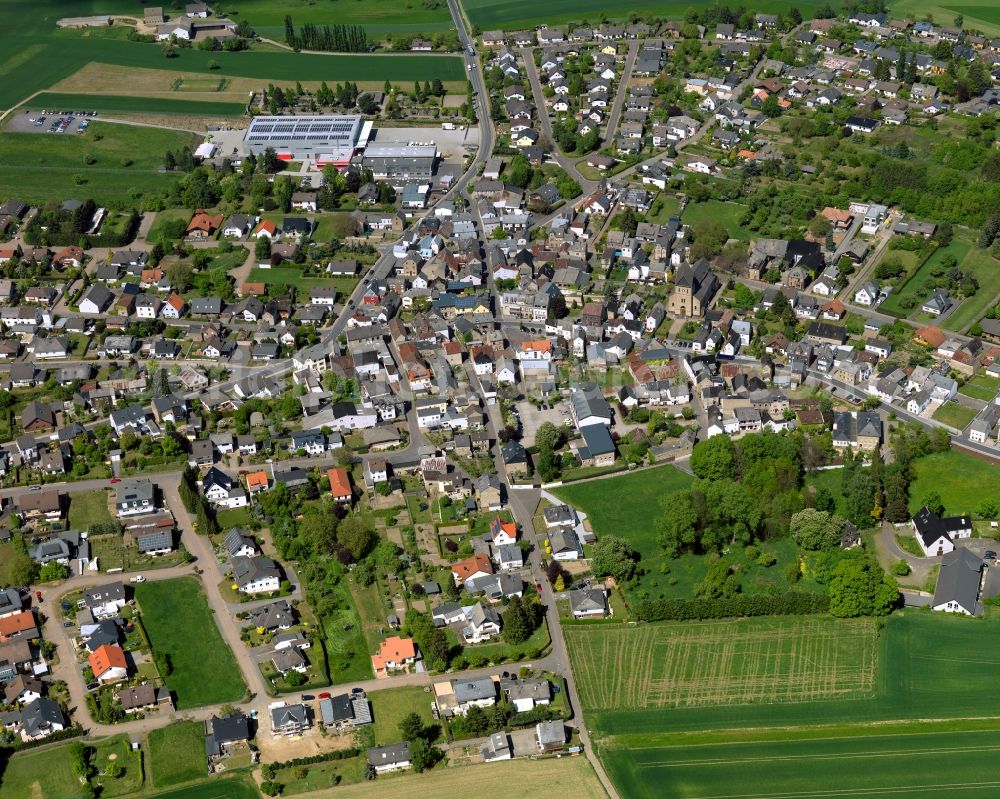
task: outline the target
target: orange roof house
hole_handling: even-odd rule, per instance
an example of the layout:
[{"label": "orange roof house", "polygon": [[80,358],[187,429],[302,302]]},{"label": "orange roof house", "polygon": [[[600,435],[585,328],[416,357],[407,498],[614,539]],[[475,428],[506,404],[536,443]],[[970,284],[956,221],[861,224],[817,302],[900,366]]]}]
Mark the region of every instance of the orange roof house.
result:
[{"label": "orange roof house", "polygon": [[258,296],[265,295],[267,292],[266,284],[262,282],[245,282],[240,289],[240,294],[243,296],[251,295],[252,296]]},{"label": "orange roof house", "polygon": [[277,230],[275,223],[269,220],[262,220],[254,230],[251,235],[258,238],[263,235],[272,238],[276,236]]},{"label": "orange roof house", "polygon": [[176,293],[172,293],[167,299],[165,304],[168,305],[175,310],[178,315],[182,313],[185,306],[185,303],[182,297]]},{"label": "orange roof house", "polygon": [[821,211],[821,215],[833,224],[836,229],[844,229],[849,228],[853,220],[854,216],[849,210],[843,210],[831,207],[826,207]]},{"label": "orange roof house", "polygon": [[246,475],[247,488],[248,492],[252,494],[262,490],[266,490],[269,486],[269,478],[266,470],[259,470],[261,471],[251,472]]},{"label": "orange roof house", "polygon": [[452,574],[456,584],[460,585],[470,578],[481,575],[489,575],[494,573],[492,563],[487,555],[480,553],[467,559],[457,562],[452,565]]},{"label": "orange roof house", "polygon": [[927,326],[920,329],[914,334],[913,338],[916,342],[933,348],[937,348],[944,342],[946,337],[939,327],[933,326]]},{"label": "orange roof house", "polygon": [[199,209],[193,216],[186,229],[186,236],[205,237],[209,236],[222,225],[223,215],[211,215]]},{"label": "orange roof house", "polygon": [[505,522],[498,516],[492,520],[489,531],[489,539],[496,545],[503,545],[515,543],[517,539],[517,528],[515,523],[511,522]]},{"label": "orange roof house", "polygon": [[65,267],[77,267],[81,265],[84,257],[84,252],[79,246],[73,245],[69,245],[56,253],[53,260]]},{"label": "orange roof house", "polygon": [[840,300],[834,299],[822,306],[821,311],[824,315],[835,315],[838,319],[844,316],[846,312],[846,306]]},{"label": "orange roof house", "polygon": [[340,467],[334,467],[327,470],[327,474],[330,484],[330,491],[335,501],[340,502],[351,502],[353,498],[353,490],[350,482],[350,478],[346,468]]},{"label": "orange roof house", "polygon": [[746,149],[741,149],[737,155],[740,158],[750,160],[756,160],[756,154],[754,151]]},{"label": "orange roof house", "polygon": [[544,339],[542,340],[529,340],[522,343],[520,348],[521,352],[532,353],[544,357],[545,354],[550,353],[552,348],[549,340]]},{"label": "orange roof house", "polygon": [[149,286],[157,284],[163,279],[164,271],[158,268],[147,269],[142,270],[140,276],[140,285],[145,286]]},{"label": "orange roof house", "polygon": [[412,664],[416,659],[416,647],[412,638],[402,638],[398,636],[392,636],[381,642],[378,653],[372,656],[372,666],[377,676],[385,676],[388,670],[398,670]]},{"label": "orange roof house", "polygon": [[33,612],[27,611],[18,613],[0,618],[0,642],[4,642],[12,638],[20,636],[25,638],[24,634],[34,632],[36,636],[26,636],[29,637],[37,637],[37,625]]},{"label": "orange roof house", "polygon": [[99,647],[89,655],[88,661],[96,679],[101,682],[112,682],[127,678],[128,670],[127,663],[124,652],[121,647],[115,644],[106,644]]}]

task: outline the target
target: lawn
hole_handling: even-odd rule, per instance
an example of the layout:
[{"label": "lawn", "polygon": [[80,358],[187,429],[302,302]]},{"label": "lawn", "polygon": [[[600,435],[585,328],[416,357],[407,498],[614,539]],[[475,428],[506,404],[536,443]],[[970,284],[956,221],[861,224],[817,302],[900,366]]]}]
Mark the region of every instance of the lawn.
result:
[{"label": "lawn", "polygon": [[[166,150],[195,145],[198,137],[188,133],[94,122],[85,134],[3,133],[0,137],[0,196],[16,196],[30,202],[39,202],[72,194],[91,196],[99,203],[108,203],[159,191],[178,180],[180,176],[157,172]],[[92,165],[85,162],[88,158],[94,158]]]},{"label": "lawn", "polygon": [[[605,799],[607,795],[588,761],[583,756],[535,760],[525,759],[452,768],[441,766],[421,775],[402,774],[335,788],[312,795],[317,799],[412,799],[417,795],[431,797],[474,797],[480,799]],[[203,799],[217,799],[208,795]]]},{"label": "lawn", "polygon": [[169,208],[157,212],[153,223],[147,235],[147,240],[151,242],[156,242],[168,234],[166,229],[168,225],[182,221],[186,224],[190,221],[193,216],[193,211],[185,208]]},{"label": "lawn", "polygon": [[577,680],[577,689],[584,707],[605,710],[658,710],[667,708],[772,703],[871,696],[875,688],[877,628],[872,620],[838,620],[816,617],[780,618],[644,625],[640,627],[567,625],[563,630]]},{"label": "lawn", "polygon": [[235,508],[231,509],[221,508],[216,511],[216,520],[221,528],[227,532],[234,527],[241,527],[249,525],[251,519],[249,509],[247,508]]},{"label": "lawn", "polygon": [[[659,501],[665,494],[687,487],[695,478],[670,465],[609,478],[562,486],[551,492],[588,516],[597,536],[612,534],[627,538],[643,556],[651,556],[658,551],[655,528],[657,520],[663,511]],[[629,502],[621,502],[621,497],[628,497]]]},{"label": "lawn", "polygon": [[249,282],[262,282],[270,286],[293,286],[298,290],[307,292],[314,287],[337,285],[331,280],[326,278],[306,276],[301,268],[293,267],[266,268],[254,267],[250,271]]},{"label": "lawn", "polygon": [[1000,731],[948,733],[921,733],[828,738],[823,740],[744,741],[730,744],[612,749],[601,753],[621,795],[634,799],[668,796],[680,799],[735,797],[742,799],[772,799],[777,796],[804,799],[838,796],[878,798],[889,796],[925,796],[988,799],[1000,792],[1000,777],[994,776],[993,759],[1000,746]]},{"label": "lawn", "polygon": [[747,210],[747,206],[737,203],[712,200],[701,203],[688,203],[681,218],[685,224],[692,225],[704,220],[721,223],[727,230],[731,238],[748,240],[753,232],[740,226],[740,221]]},{"label": "lawn", "polygon": [[[101,785],[100,797],[115,797],[134,793],[142,788],[144,779],[140,753],[132,750],[128,736],[118,735],[92,744],[94,751],[91,761],[99,773],[95,781]],[[113,779],[99,775],[112,761],[125,768],[123,776]]]},{"label": "lawn", "polygon": [[668,221],[670,217],[677,215],[679,208],[679,201],[676,196],[662,193],[660,193],[654,201],[649,211],[645,216],[645,221],[653,223],[664,224]]},{"label": "lawn", "polygon": [[150,773],[153,785],[159,789],[198,779],[205,776],[207,767],[204,742],[204,723],[199,721],[179,721],[164,727],[158,728],[150,732],[148,737],[150,756]]},{"label": "lawn", "polygon": [[86,532],[92,524],[110,523],[114,520],[108,509],[108,493],[103,488],[88,492],[71,494],[68,515],[68,523],[71,528]]},{"label": "lawn", "polygon": [[[588,724],[596,734],[655,739],[661,734],[717,730],[738,730],[819,724],[880,724],[895,720],[996,718],[1000,715],[1000,698],[992,688],[1000,661],[1000,619],[978,619],[911,610],[898,612],[886,620],[877,642],[876,672],[872,691],[861,697],[861,691],[815,700],[789,691],[782,700],[779,681],[778,700],[769,704],[766,697],[743,704],[694,704],[665,708],[636,708],[587,712]],[[833,670],[840,676],[854,671],[858,690],[864,685],[872,665],[870,659],[859,656],[865,649],[855,647],[854,654],[844,649],[827,651],[825,664],[816,660],[812,649],[799,649],[786,661],[798,680],[818,671]],[[626,698],[637,681],[650,685],[656,697],[671,689],[655,685],[655,676],[665,672],[662,664],[649,665],[649,649],[642,649],[643,643],[652,639],[644,627],[627,628],[603,624],[581,630],[593,636],[633,633],[640,641],[627,645],[638,654],[632,660],[642,666],[621,671],[618,688]],[[585,712],[589,701],[601,700],[602,678],[586,680],[579,671],[578,683]],[[768,619],[773,624],[801,625],[806,618]],[[777,679],[783,671],[772,666],[759,673]],[[699,700],[706,689],[698,685],[691,697]],[[568,644],[572,647],[577,628],[569,627]],[[727,667],[734,662],[729,654],[718,661]],[[830,624],[843,623],[817,617],[813,621]],[[732,685],[732,677],[720,668],[719,673]],[[587,661],[574,654],[574,667]],[[827,690],[828,683],[821,679],[816,689]],[[847,661],[832,659],[831,652],[847,657]],[[706,671],[706,683],[714,684],[712,673]],[[750,676],[737,674],[738,679],[749,680]]]},{"label": "lawn", "polygon": [[961,514],[974,512],[983,497],[1000,497],[1000,470],[995,465],[978,459],[959,450],[952,449],[947,452],[928,455],[914,462],[915,477],[910,486],[910,510],[914,512],[919,509],[925,496],[933,491],[940,495],[948,514]]},{"label": "lawn", "polygon": [[1000,387],[1000,378],[994,377],[982,373],[976,375],[970,379],[958,390],[960,394],[987,402],[991,402],[995,397]]},{"label": "lawn", "polygon": [[379,631],[386,627],[386,617],[391,611],[386,605],[382,597],[380,584],[377,580],[369,586],[361,586],[352,578],[348,583],[352,600],[361,620],[362,631],[369,653],[375,653],[384,637]]},{"label": "lawn", "polygon": [[933,414],[932,418],[960,431],[964,430],[967,425],[974,419],[977,414],[976,410],[959,404],[953,401],[949,401],[942,404]]},{"label": "lawn", "polygon": [[806,474],[803,481],[806,488],[811,487],[814,491],[824,487],[835,499],[837,513],[846,518],[848,514],[846,497],[842,491],[843,473],[842,469],[828,469]]},{"label": "lawn", "polygon": [[83,161],[88,154],[97,160],[92,166],[98,168],[120,168],[125,157],[133,161],[129,169],[137,170],[161,168],[166,150],[176,150],[185,146],[195,147],[199,140],[195,135],[178,131],[138,127],[105,122],[93,122],[85,134],[6,133],[0,137],[0,167],[15,165],[36,168],[73,168],[86,172],[90,167]]},{"label": "lawn", "polygon": [[958,268],[965,274],[971,275],[978,281],[979,287],[975,295],[966,299],[947,317],[942,326],[946,329],[956,331],[963,331],[980,319],[993,304],[996,297],[1000,291],[1000,261],[989,253],[973,245],[964,259],[960,259]]},{"label": "lawn", "polygon": [[[931,291],[929,283],[933,278],[932,270],[936,269],[944,256],[950,254],[961,260],[968,248],[968,242],[954,239],[948,246],[934,250],[918,267],[916,262],[919,257],[917,253],[903,250],[895,251],[887,250],[885,256],[896,260],[906,267],[908,276],[903,278],[894,288],[887,299],[879,306],[879,311],[904,318],[914,312]],[[905,308],[904,301],[909,306]],[[911,306],[909,300],[913,302]]]},{"label": "lawn", "polygon": [[364,756],[330,761],[307,766],[305,776],[297,777],[298,767],[289,767],[277,770],[274,779],[283,786],[282,796],[287,796],[316,791],[335,785],[347,785],[363,781],[366,763]]},{"label": "lawn", "polygon": [[951,21],[958,13],[965,16],[965,28],[979,28],[991,35],[1000,35],[1000,10],[993,0],[976,0],[972,2],[950,3],[939,3],[934,0],[894,0],[890,4],[891,8],[897,15],[905,13],[914,19],[923,19],[929,14]]},{"label": "lawn", "polygon": [[39,750],[26,752],[12,756],[3,773],[0,793],[4,799],[81,799],[86,795],[76,775],[73,773],[67,745],[45,751]]},{"label": "lawn", "polygon": [[193,576],[136,585],[135,594],[142,612],[142,620],[154,652],[171,657],[173,672],[165,678],[166,686],[175,694],[177,709],[183,709],[238,700],[243,696],[245,685],[235,658],[221,637],[198,580]]},{"label": "lawn", "polygon": [[403,687],[374,692],[370,695],[374,724],[373,728],[376,745],[386,745],[396,742],[400,739],[399,728],[400,721],[411,712],[416,712],[428,726],[434,722],[431,710],[432,693],[420,687]]},{"label": "lawn", "polygon": [[[187,98],[181,99],[120,94],[111,95],[51,92],[43,92],[30,101],[29,106],[34,109],[61,109],[77,111],[94,111],[113,114],[162,114],[190,116],[241,117],[246,109],[245,104],[213,100],[205,101]],[[138,131],[144,133],[152,129],[142,128]]]}]

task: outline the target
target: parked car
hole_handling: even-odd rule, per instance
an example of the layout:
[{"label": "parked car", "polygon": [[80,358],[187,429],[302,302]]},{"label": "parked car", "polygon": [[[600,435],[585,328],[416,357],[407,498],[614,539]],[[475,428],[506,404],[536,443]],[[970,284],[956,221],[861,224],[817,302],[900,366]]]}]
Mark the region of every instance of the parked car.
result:
[{"label": "parked car", "polygon": [[145,582],[145,577],[142,575],[136,575],[130,578],[130,583],[141,583]]}]

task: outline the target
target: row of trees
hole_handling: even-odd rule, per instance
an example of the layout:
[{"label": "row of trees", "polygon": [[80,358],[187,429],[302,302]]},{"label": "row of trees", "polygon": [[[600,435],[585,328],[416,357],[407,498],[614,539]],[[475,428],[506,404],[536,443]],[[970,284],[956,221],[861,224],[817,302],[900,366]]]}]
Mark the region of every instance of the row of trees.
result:
[{"label": "row of trees", "polygon": [[365,28],[360,25],[333,24],[320,27],[308,22],[296,30],[291,15],[286,15],[285,20],[285,40],[290,47],[301,50],[314,50],[338,52],[367,52],[369,48]]}]

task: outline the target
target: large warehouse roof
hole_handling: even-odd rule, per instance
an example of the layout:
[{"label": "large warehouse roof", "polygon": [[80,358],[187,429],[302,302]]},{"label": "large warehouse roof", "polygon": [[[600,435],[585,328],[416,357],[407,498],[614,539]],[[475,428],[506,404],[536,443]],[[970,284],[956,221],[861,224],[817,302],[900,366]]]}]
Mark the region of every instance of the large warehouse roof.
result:
[{"label": "large warehouse roof", "polygon": [[330,149],[349,148],[358,146],[363,123],[359,115],[322,115],[320,116],[257,116],[253,118],[244,137],[244,144],[249,145],[265,145],[272,142],[284,145],[311,145]]}]

